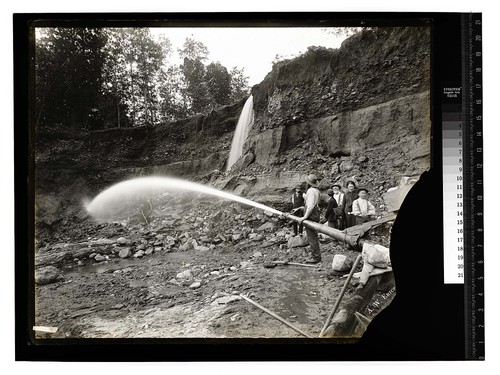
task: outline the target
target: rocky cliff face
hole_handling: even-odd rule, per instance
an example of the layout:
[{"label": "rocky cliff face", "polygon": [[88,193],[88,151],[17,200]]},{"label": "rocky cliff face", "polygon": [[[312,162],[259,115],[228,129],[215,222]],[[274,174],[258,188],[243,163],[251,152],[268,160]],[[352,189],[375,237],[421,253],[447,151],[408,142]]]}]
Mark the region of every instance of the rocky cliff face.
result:
[{"label": "rocky cliff face", "polygon": [[366,31],[355,35],[345,41],[338,50],[313,48],[294,60],[278,63],[263,82],[253,88],[254,102],[256,112],[255,131],[260,132],[266,129],[303,123],[308,120],[368,107],[390,101],[396,98],[418,93],[429,90],[430,40],[429,28],[383,28],[372,31]]},{"label": "rocky cliff face", "polygon": [[253,88],[255,121],[245,146],[245,154],[228,174],[221,173],[228,156],[233,133],[244,101],[220,109],[205,116],[197,116],[154,128],[117,129],[80,135],[37,131],[35,148],[37,205],[41,218],[52,217],[63,211],[58,201],[68,199],[78,202],[83,195],[94,195],[111,184],[130,177],[153,174],[168,174],[198,180],[270,203],[279,205],[293,185],[302,181],[305,174],[314,173],[323,179],[322,188],[326,189],[335,181],[343,181],[348,176],[355,176],[363,184],[372,189],[372,200],[381,207],[381,193],[391,186],[395,186],[403,175],[418,175],[428,168],[430,151],[429,75],[430,57],[429,28],[392,28],[366,31],[349,38],[338,50],[312,48],[303,56],[276,64],[263,82]]}]

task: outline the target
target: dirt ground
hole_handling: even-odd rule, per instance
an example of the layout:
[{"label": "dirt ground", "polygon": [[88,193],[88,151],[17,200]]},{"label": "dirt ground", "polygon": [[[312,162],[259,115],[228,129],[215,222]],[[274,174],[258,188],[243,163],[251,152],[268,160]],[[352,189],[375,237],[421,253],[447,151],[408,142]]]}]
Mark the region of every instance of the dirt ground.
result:
[{"label": "dirt ground", "polygon": [[[312,266],[279,265],[274,268],[265,268],[264,263],[278,260],[304,263],[307,247],[288,248],[287,243],[293,232],[290,224],[281,219],[267,216],[257,209],[241,210],[238,205],[225,206],[220,211],[208,214],[204,220],[196,220],[204,210],[203,205],[189,214],[173,211],[162,219],[155,219],[152,223],[88,224],[64,239],[64,243],[51,243],[47,236],[37,256],[39,262],[48,262],[57,267],[60,274],[55,282],[35,286],[35,323],[39,326],[58,327],[57,333],[37,333],[38,338],[292,338],[303,336],[240,297],[241,293],[282,317],[312,337],[318,336],[345,282],[346,278],[330,275],[332,259],[335,254],[342,254],[353,260],[359,254],[345,245],[326,237],[321,238],[322,263]],[[371,319],[383,306],[370,306],[366,314]],[[122,258],[117,254],[126,247],[137,256]],[[347,300],[356,288],[351,284],[342,300]],[[387,237],[377,237],[378,242],[388,242]],[[187,246],[193,239],[199,243],[193,247]],[[138,249],[149,250],[137,257]]]}]

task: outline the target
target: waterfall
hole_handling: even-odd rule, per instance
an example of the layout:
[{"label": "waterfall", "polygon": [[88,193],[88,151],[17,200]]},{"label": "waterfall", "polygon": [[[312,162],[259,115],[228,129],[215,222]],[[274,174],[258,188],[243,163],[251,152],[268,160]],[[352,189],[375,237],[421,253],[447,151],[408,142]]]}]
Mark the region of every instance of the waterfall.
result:
[{"label": "waterfall", "polygon": [[254,119],[253,102],[253,97],[251,94],[245,103],[245,104],[239,118],[233,138],[229,158],[227,164],[226,171],[229,171],[234,163],[242,156],[243,148],[245,142],[248,135],[249,131],[253,124]]}]

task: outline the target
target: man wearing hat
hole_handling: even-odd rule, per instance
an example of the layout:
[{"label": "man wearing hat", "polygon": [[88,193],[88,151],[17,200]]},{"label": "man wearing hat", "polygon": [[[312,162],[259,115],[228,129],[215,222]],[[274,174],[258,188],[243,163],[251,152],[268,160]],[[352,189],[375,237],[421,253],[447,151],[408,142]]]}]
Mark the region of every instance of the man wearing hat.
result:
[{"label": "man wearing hat", "polygon": [[336,215],[336,227],[334,228],[341,230],[345,229],[345,216],[344,212],[345,206],[345,196],[341,189],[342,189],[340,183],[335,183],[332,185],[333,197],[337,203],[337,208],[333,208]]},{"label": "man wearing hat", "polygon": [[333,189],[329,189],[328,188],[327,193],[330,198],[326,211],[325,216],[327,221],[327,225],[330,227],[335,228],[337,227],[337,215],[334,210],[334,209],[338,207],[337,201],[334,197],[334,193]]},{"label": "man wearing hat", "polygon": [[352,213],[352,205],[354,201],[358,198],[358,195],[356,189],[357,182],[353,179],[347,179],[346,184],[347,191],[345,194],[344,212],[345,222],[345,229],[356,225],[356,217]]},{"label": "man wearing hat", "polygon": [[[305,219],[317,222],[320,222],[320,213],[318,205],[320,200],[319,182],[317,176],[313,174],[306,176],[305,181],[307,185],[307,191],[305,195],[305,212],[301,220],[300,225]],[[321,251],[320,253],[318,234],[316,230],[306,227],[306,232],[311,251],[312,257],[305,262],[314,264],[321,262]]]},{"label": "man wearing hat", "polygon": [[368,189],[361,186],[358,190],[358,194],[359,198],[354,201],[352,207],[352,213],[356,218],[356,226],[364,223],[370,221],[371,217],[376,215],[376,211],[375,213],[375,208],[371,202],[367,200]]},{"label": "man wearing hat", "polygon": [[[293,208],[292,213],[297,216],[302,216],[304,212],[303,207],[304,209],[304,202],[305,202],[301,184],[297,184],[294,189],[294,193],[292,196],[292,204]],[[294,235],[297,236],[297,234],[302,235],[303,231],[303,225],[298,226],[296,222],[293,222]]]}]

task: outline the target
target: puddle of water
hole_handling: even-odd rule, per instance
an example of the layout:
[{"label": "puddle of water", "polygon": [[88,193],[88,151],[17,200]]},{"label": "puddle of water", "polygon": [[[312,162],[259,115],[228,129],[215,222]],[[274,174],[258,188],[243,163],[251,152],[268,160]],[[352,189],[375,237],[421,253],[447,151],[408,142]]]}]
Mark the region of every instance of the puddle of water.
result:
[{"label": "puddle of water", "polygon": [[121,269],[128,266],[137,266],[138,264],[136,259],[122,259],[106,263],[88,263],[82,266],[75,266],[71,268],[67,268],[63,269],[64,274],[81,273],[96,273],[98,274],[106,272],[113,272],[114,270]]},{"label": "puddle of water", "polygon": [[[96,273],[98,274],[107,272],[111,272],[128,267],[147,266],[156,265],[162,262],[154,258],[146,259],[142,258],[142,259],[129,258],[121,259],[116,258],[106,263],[92,263],[95,261],[92,261],[82,266],[76,266],[63,269],[64,274],[81,273]],[[191,256],[185,253],[169,253],[167,258],[162,261],[170,261],[182,264],[182,262],[192,260]]]}]

